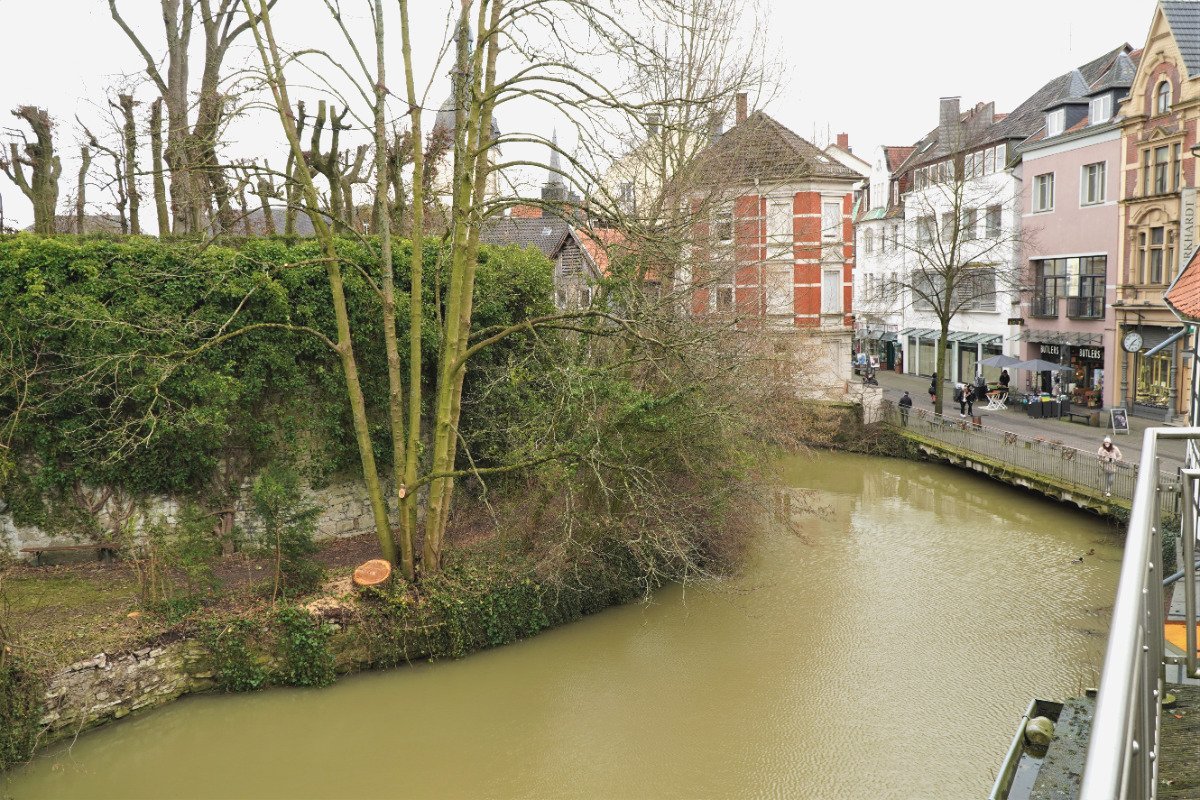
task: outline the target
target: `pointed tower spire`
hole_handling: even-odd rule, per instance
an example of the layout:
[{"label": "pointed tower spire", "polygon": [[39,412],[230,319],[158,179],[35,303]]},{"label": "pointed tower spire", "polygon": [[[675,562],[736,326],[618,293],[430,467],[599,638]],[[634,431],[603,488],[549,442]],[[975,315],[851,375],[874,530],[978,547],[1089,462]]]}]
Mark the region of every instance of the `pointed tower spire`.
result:
[{"label": "pointed tower spire", "polygon": [[562,177],[562,169],[556,129],[553,130],[552,137],[552,144],[550,150],[550,156],[547,185],[561,185],[565,183]]}]

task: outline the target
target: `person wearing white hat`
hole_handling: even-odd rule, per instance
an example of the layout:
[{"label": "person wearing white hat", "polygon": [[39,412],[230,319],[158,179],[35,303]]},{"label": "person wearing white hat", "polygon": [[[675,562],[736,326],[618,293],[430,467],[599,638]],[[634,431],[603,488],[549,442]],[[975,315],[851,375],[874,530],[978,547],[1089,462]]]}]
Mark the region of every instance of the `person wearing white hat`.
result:
[{"label": "person wearing white hat", "polygon": [[1105,436],[1097,454],[1104,473],[1104,481],[1105,497],[1110,497],[1117,468],[1117,462],[1123,461],[1121,451],[1113,443],[1111,437]]}]

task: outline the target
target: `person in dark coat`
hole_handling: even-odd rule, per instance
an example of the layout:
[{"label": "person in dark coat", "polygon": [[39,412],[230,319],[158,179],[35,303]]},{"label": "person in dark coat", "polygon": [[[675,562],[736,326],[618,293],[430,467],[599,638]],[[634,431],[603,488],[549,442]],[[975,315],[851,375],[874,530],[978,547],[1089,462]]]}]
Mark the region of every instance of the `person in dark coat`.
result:
[{"label": "person in dark coat", "polygon": [[987,381],[981,372],[974,378],[974,396],[976,400],[983,400],[987,395]]},{"label": "person in dark coat", "polygon": [[909,418],[910,410],[914,404],[908,391],[904,391],[902,398],[898,402],[899,413],[902,426],[907,427]]},{"label": "person in dark coat", "polygon": [[973,417],[973,403],[977,398],[974,388],[970,385],[964,384],[963,393],[963,400],[966,407],[966,414]]},{"label": "person in dark coat", "polygon": [[999,383],[1002,401],[1007,401],[1009,390],[1010,376],[1007,370],[1003,369],[999,377]]},{"label": "person in dark coat", "polygon": [[937,373],[934,373],[931,379],[931,382],[928,391],[931,400],[931,404],[936,405],[939,382]]}]

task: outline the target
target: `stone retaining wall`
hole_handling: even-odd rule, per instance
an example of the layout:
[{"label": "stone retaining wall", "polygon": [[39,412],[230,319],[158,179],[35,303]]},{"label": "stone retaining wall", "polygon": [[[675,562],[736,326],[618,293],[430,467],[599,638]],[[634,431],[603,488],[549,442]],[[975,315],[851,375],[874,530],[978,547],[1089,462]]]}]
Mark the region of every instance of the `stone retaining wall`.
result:
[{"label": "stone retaining wall", "polygon": [[[317,523],[316,538],[320,540],[349,537],[374,531],[373,518],[368,497],[361,480],[352,478],[337,481],[323,488],[305,492],[309,500],[321,510]],[[69,534],[53,533],[34,526],[18,526],[5,510],[4,499],[0,497],[0,551],[7,550],[10,554],[20,555],[21,548],[78,544],[89,540],[84,537],[74,538]],[[140,503],[140,510],[145,516],[173,521],[180,510],[176,499],[159,496]],[[248,479],[234,507],[234,524],[242,530],[249,530],[254,526],[250,511],[249,492],[251,483]],[[113,514],[117,512],[118,499],[114,498],[106,502],[96,515],[97,522],[103,529],[111,526]]]}]

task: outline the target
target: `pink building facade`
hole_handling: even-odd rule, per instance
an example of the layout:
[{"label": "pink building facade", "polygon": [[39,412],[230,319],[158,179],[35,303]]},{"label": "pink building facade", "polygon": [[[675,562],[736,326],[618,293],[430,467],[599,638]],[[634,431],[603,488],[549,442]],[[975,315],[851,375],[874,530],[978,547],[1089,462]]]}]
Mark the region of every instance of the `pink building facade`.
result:
[{"label": "pink building facade", "polygon": [[[1106,117],[1093,121],[1085,99],[1072,126],[1064,125],[1062,119],[1022,145],[1020,172],[1022,229],[1021,260],[1027,288],[1020,300],[1019,355],[1026,359],[1040,359],[1073,367],[1061,373],[1062,391],[1070,393],[1074,404],[1094,408],[1117,405],[1118,382],[1113,368],[1117,361],[1117,323],[1111,306],[1116,296],[1118,254],[1121,242],[1119,222],[1121,143],[1119,127]],[[1019,390],[1052,390],[1052,373],[1021,373],[1012,377]]]}]

